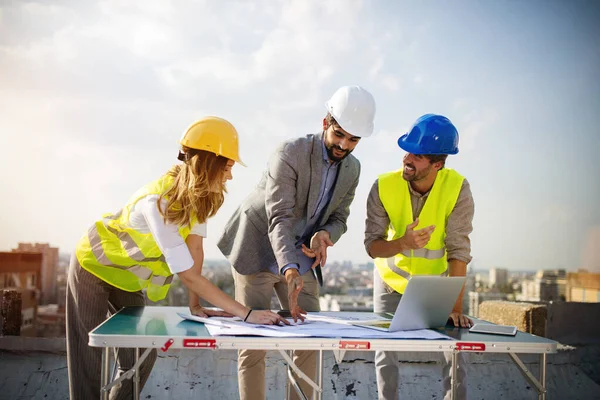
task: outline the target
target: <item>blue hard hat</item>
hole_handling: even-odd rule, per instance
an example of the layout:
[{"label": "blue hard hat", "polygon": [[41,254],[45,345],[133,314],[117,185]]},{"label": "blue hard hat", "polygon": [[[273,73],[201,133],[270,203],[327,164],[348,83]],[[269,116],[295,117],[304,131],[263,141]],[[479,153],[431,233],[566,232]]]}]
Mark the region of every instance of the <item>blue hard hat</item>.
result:
[{"label": "blue hard hat", "polygon": [[414,154],[445,154],[452,155],[458,153],[458,148],[459,136],[456,128],[449,119],[443,116],[434,114],[425,114],[418,119],[408,133],[401,136],[398,140],[399,147],[408,152]]}]

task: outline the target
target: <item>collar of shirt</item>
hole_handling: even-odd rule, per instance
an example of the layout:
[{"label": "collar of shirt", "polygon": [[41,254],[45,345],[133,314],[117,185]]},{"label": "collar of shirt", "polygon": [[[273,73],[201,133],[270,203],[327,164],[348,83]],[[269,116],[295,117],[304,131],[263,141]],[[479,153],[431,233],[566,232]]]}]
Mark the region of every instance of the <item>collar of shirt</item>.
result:
[{"label": "collar of shirt", "polygon": [[409,181],[408,183],[408,187],[411,194],[412,195],[417,197],[418,198],[424,197],[422,198],[428,197],[429,193],[430,193],[431,189],[427,192],[423,194],[421,194],[413,189]]}]

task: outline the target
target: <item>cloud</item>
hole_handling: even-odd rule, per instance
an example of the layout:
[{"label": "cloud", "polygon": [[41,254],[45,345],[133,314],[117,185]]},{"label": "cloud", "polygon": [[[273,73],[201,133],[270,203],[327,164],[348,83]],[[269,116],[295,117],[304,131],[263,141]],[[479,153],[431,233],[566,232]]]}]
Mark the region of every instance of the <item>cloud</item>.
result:
[{"label": "cloud", "polygon": [[375,59],[373,60],[371,68],[369,70],[368,74],[369,78],[373,80],[374,79],[378,76],[384,65],[384,59],[382,55],[380,55]]},{"label": "cloud", "polygon": [[465,98],[456,98],[452,100],[452,108],[453,110],[458,112],[460,111],[464,111],[466,107],[467,107],[469,103],[469,99]]},{"label": "cloud", "polygon": [[[577,244],[570,244],[549,256],[542,243],[564,243],[554,219],[567,220],[572,216],[564,210],[578,209],[578,215],[596,215],[592,200],[581,209],[570,199],[552,206],[551,199],[563,199],[555,183],[536,180],[536,186],[516,181],[517,202],[505,191],[519,172],[516,164],[497,166],[503,161],[499,146],[522,138],[523,131],[505,128],[529,126],[528,113],[505,113],[512,109],[528,109],[535,104],[535,115],[554,115],[552,121],[536,119],[535,129],[548,140],[542,154],[560,154],[563,165],[581,166],[582,159],[593,160],[590,145],[571,155],[562,147],[564,132],[593,132],[589,127],[597,126],[590,90],[581,91],[555,71],[589,70],[583,49],[570,47],[571,57],[557,56],[555,67],[549,69],[536,62],[524,63],[500,57],[497,52],[471,51],[472,33],[460,23],[464,9],[451,6],[432,14],[430,7],[417,2],[399,6],[392,2],[293,0],[222,1],[182,0],[177,2],[120,0],[43,2],[22,0],[1,3],[0,16],[0,169],[10,172],[2,183],[9,196],[2,196],[3,230],[12,236],[0,242],[6,248],[18,240],[53,241],[70,249],[81,228],[102,213],[119,206],[138,186],[164,172],[172,164],[181,132],[200,115],[219,115],[232,121],[241,133],[242,156],[250,167],[237,169],[225,205],[211,225],[206,256],[221,256],[211,243],[234,208],[259,181],[269,153],[281,140],[319,131],[325,112],[323,104],[340,85],[360,84],[372,91],[377,103],[376,134],[361,141],[355,152],[363,167],[347,233],[332,254],[367,261],[361,246],[365,199],[372,182],[380,173],[399,168],[403,154],[395,142],[418,116],[430,111],[447,113],[460,129],[462,157],[453,158],[452,165],[467,176],[477,197],[477,214],[485,227],[474,232],[473,243],[483,243],[482,235],[492,238],[481,259],[506,261],[516,266],[522,263],[557,265],[557,257],[571,260]],[[527,26],[536,36],[507,30],[493,9],[482,7],[479,17],[489,28],[478,39],[482,44],[499,38],[508,51],[522,48],[523,40],[560,56],[560,42],[544,42],[550,25],[556,34],[574,33],[554,24],[534,25],[515,20],[515,26]],[[544,225],[540,232],[506,232],[516,246],[531,244],[526,251],[506,252],[493,238],[505,220],[491,218],[497,210],[526,221],[520,198],[535,204],[535,219],[530,226]],[[564,98],[578,99],[578,115],[588,116],[585,124],[556,112]],[[564,178],[574,187],[589,187],[593,168],[577,168],[578,174]],[[511,149],[513,159],[529,159],[531,146]],[[545,156],[535,168],[543,174],[554,161]],[[567,94],[548,103],[542,93],[563,93]],[[514,96],[515,92],[530,93],[526,97]],[[573,229],[583,225],[579,217]]]},{"label": "cloud", "polygon": [[385,74],[387,75],[382,76],[381,81],[382,85],[390,91],[393,92],[398,91],[400,87],[400,81],[396,76],[389,74]]},{"label": "cloud", "polygon": [[[379,35],[378,40],[373,41],[374,45],[369,49],[367,54],[364,55],[365,58],[371,60],[368,68],[368,74],[369,80],[383,88],[389,92],[396,92],[401,89],[402,83],[401,75],[404,70],[398,70],[389,66],[394,65],[397,57],[401,57],[405,53],[399,45],[400,36],[398,28],[385,31]],[[389,48],[395,48],[399,54],[395,54],[390,57],[389,52]]]},{"label": "cloud", "polygon": [[543,220],[556,224],[560,224],[562,225],[572,223],[575,216],[575,214],[570,208],[565,205],[554,203],[546,205],[541,209],[541,213]]},{"label": "cloud", "polygon": [[393,132],[386,130],[380,130],[365,144],[373,149],[385,154],[393,154],[397,155],[401,151],[396,144],[398,139],[403,133],[397,132]]},{"label": "cloud", "polygon": [[500,118],[498,109],[484,108],[473,105],[474,102],[463,99],[454,99],[453,104],[454,109],[464,111],[456,113],[458,117],[452,118],[455,125],[459,127],[460,137],[460,148],[461,152],[469,152],[475,149],[480,136],[492,131],[495,123]]},{"label": "cloud", "polygon": [[[0,39],[0,65],[4,73],[0,76],[0,142],[4,153],[10,152],[11,157],[1,157],[0,166],[4,171],[23,162],[19,155],[25,153],[30,161],[23,163],[20,178],[10,179],[6,187],[26,200],[18,204],[4,197],[2,205],[11,210],[22,205],[35,209],[40,200],[35,193],[43,187],[48,209],[61,210],[65,207],[59,186],[67,190],[71,184],[84,191],[72,208],[76,221],[93,221],[91,214],[104,212],[123,201],[135,187],[163,172],[173,160],[168,146],[176,147],[176,141],[185,127],[199,115],[214,114],[230,117],[244,134],[242,151],[254,166],[240,174],[247,179],[237,197],[238,201],[253,187],[265,165],[265,154],[281,140],[304,133],[317,132],[325,112],[323,104],[339,84],[347,84],[346,66],[357,64],[355,52],[371,52],[372,27],[361,20],[364,7],[361,1],[335,2],[303,1],[223,4],[218,2],[182,2],[176,7],[161,1],[103,1],[98,3],[13,3],[3,8],[2,28],[11,32]],[[59,213],[37,216],[45,226],[56,226]],[[73,231],[66,226],[58,240],[60,244],[72,243]],[[7,228],[13,228],[17,221],[11,220]],[[29,226],[35,225],[33,220],[23,222]]]}]

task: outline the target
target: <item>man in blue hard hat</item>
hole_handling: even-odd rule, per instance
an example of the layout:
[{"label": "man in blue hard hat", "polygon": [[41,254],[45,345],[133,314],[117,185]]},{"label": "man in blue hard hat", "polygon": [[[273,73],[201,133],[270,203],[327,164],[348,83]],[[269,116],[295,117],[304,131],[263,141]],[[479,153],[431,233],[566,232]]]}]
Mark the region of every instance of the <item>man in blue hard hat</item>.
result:
[{"label": "man in blue hard hat", "polygon": [[[407,152],[403,160],[403,169],[380,175],[371,188],[367,202],[367,214],[364,245],[369,256],[375,259],[376,269],[374,273],[374,312],[391,312],[395,311],[409,279],[414,275],[435,275],[466,276],[466,265],[471,261],[469,235],[472,231],[474,204],[469,184],[466,179],[457,172],[445,167],[446,157],[458,153],[458,131],[449,119],[441,115],[427,114],[419,118],[408,133],[401,136],[398,140],[399,147]],[[378,351],[375,356],[377,382],[379,399],[398,399],[398,357],[396,352]],[[463,288],[449,317],[457,327],[470,327],[473,323],[462,311]],[[460,399],[466,398],[465,363],[460,354],[458,358],[456,396]],[[444,399],[451,399],[450,361],[452,353],[445,353],[443,364]],[[415,249],[426,249],[416,254]]]}]

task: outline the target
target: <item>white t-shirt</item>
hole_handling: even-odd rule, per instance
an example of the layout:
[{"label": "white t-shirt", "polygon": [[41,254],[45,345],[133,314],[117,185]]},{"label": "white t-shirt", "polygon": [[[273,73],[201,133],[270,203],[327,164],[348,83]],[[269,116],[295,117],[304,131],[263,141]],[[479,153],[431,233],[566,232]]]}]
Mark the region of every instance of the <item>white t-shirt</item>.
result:
[{"label": "white t-shirt", "polygon": [[[193,266],[193,259],[189,250],[183,238],[179,233],[177,225],[169,223],[166,224],[157,207],[159,195],[148,195],[137,201],[130,214],[129,223],[132,228],[141,233],[152,233],[155,241],[165,257],[166,262],[171,272],[174,274],[188,270]],[[207,236],[207,223],[196,223],[191,228],[190,234],[198,235],[203,237]],[[164,198],[161,203],[162,208],[166,207],[166,201]]]}]

